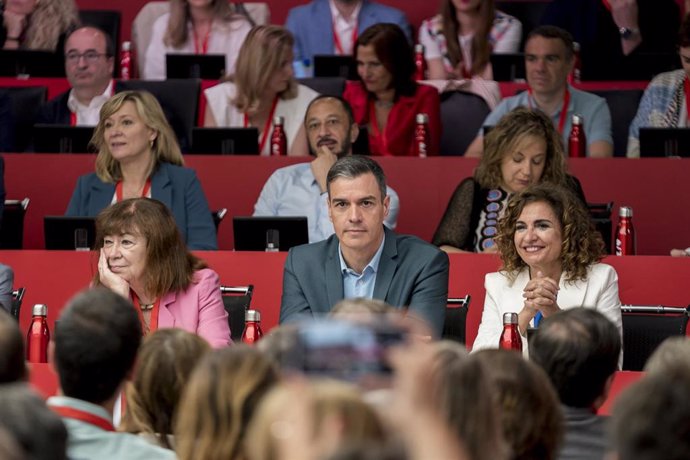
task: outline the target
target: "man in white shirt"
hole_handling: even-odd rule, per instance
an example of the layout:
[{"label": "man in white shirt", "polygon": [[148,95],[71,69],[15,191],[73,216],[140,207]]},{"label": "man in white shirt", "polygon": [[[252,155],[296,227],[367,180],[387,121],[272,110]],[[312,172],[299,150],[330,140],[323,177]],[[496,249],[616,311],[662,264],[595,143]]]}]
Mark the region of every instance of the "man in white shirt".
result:
[{"label": "man in white shirt", "polygon": [[[316,158],[309,163],[301,163],[278,169],[273,173],[264,186],[255,205],[254,216],[306,216],[308,221],[309,239],[311,243],[324,240],[334,233],[333,223],[329,220],[326,181],[327,172],[337,159],[352,154],[352,145],[359,133],[359,127],[355,124],[350,105],[341,98],[330,96],[319,96],[312,101],[307,109],[304,123],[311,152]],[[391,188],[387,186],[387,194],[390,198],[390,210],[384,222],[388,228],[395,229],[399,207],[398,194]]]},{"label": "man in white shirt", "polygon": [[112,78],[114,67],[114,47],[111,39],[106,33],[95,27],[87,26],[77,29],[69,35],[65,43],[65,70],[71,89],[48,102],[41,109],[37,122],[42,123],[78,126],[94,126],[98,123],[100,110],[103,104],[111,97],[115,90],[114,83]]}]

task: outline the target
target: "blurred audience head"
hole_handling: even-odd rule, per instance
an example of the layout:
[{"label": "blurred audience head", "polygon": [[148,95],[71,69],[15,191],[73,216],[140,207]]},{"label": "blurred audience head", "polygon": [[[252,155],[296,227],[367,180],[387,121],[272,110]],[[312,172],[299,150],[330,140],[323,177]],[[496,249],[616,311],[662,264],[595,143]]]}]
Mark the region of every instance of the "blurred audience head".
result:
[{"label": "blurred audience head", "polygon": [[377,444],[386,441],[386,432],[382,422],[374,409],[364,402],[358,388],[346,383],[332,380],[316,380],[311,382],[303,381],[299,387],[292,385],[281,385],[272,390],[261,403],[248,431],[247,438],[247,459],[252,460],[276,460],[284,458],[327,458],[344,446],[369,442]]},{"label": "blurred audience head", "polygon": [[[599,261],[604,255],[604,244],[600,233],[596,231],[587,209],[573,193],[562,187],[549,183],[543,183],[529,187],[512,197],[509,201],[503,216],[499,221],[498,235],[496,239],[503,263],[502,270],[510,277],[516,276],[522,268],[530,266],[524,258],[528,256],[518,243],[517,228],[526,207],[544,203],[553,214],[560,234],[560,249],[557,259],[561,269],[566,275],[566,281],[585,280],[588,275],[588,268]],[[520,227],[524,229],[524,223],[520,223]]]},{"label": "blurred audience head", "polygon": [[183,393],[175,423],[175,436],[176,452],[180,460],[187,460],[203,458],[243,459],[247,457],[245,440],[247,427],[254,416],[257,407],[266,394],[278,381],[278,374],[272,362],[256,349],[241,345],[237,345],[230,348],[212,351],[206,355],[192,373]]},{"label": "blurred audience head", "polygon": [[690,391],[690,376],[685,371],[674,375],[664,375],[654,374],[645,376],[624,390],[615,403],[611,420],[610,433],[614,454],[610,458],[618,460],[684,460],[690,458]]},{"label": "blurred audience head", "polygon": [[106,288],[95,288],[82,292],[71,299],[59,317],[59,326],[54,329],[54,360],[62,392],[66,396],[86,401],[95,404],[101,404],[115,397],[122,383],[132,370],[142,336],[142,331],[138,314],[131,303],[126,299]]},{"label": "blurred audience head", "polygon": [[[96,218],[96,238],[94,246],[95,251],[103,249],[108,260],[119,257],[117,253],[111,253],[112,248],[105,246],[105,238],[127,234],[133,235],[143,240],[146,253],[139,255],[144,260],[139,260],[145,269],[139,276],[147,291],[159,296],[169,292],[186,289],[192,281],[194,271],[204,267],[203,263],[188,251],[172,214],[165,204],[157,200],[146,198],[134,198],[121,201],[105,208]],[[94,284],[100,285],[100,278],[97,271],[94,277]],[[133,273],[129,276],[138,276]]]},{"label": "blurred audience head", "polygon": [[413,50],[403,30],[397,25],[390,23],[379,23],[369,27],[358,36],[354,46],[354,55],[357,65],[357,72],[367,91],[374,94],[393,89],[396,97],[402,95],[413,95],[416,89],[416,84],[413,78],[415,67]]},{"label": "blurred audience head", "polygon": [[690,340],[685,336],[677,336],[668,338],[661,343],[658,348],[654,351],[645,364],[644,371],[650,374],[672,375],[678,372],[685,372],[690,376]]},{"label": "blurred audience head", "polygon": [[545,181],[565,185],[567,180],[565,156],[561,137],[550,119],[542,111],[519,107],[504,115],[484,138],[484,152],[479,164],[474,173],[475,180],[485,189],[501,188],[510,193],[522,191],[529,185]]},{"label": "blurred audience head", "polygon": [[357,297],[359,298],[344,299],[335,304],[329,313],[330,316],[337,319],[371,322],[376,322],[382,316],[388,314],[394,314],[398,311],[393,307],[382,300],[365,298]]},{"label": "blurred audience head", "polygon": [[132,381],[128,383],[125,393],[127,404],[127,408],[120,425],[119,430],[136,434],[143,433],[153,436],[162,447],[173,449],[167,437],[173,433],[173,419],[178,407],[182,392],[195,365],[211,348],[205,340],[197,335],[178,328],[159,329],[144,340],[138,356]]},{"label": "blurred audience head", "polygon": [[79,91],[89,92],[92,97],[101,94],[105,91],[113,76],[115,51],[112,39],[102,30],[93,26],[84,26],[74,30],[67,38],[64,49],[66,75],[71,87]]},{"label": "blurred audience head", "polygon": [[600,407],[608,393],[608,389],[618,365],[621,348],[621,340],[619,332],[615,325],[602,314],[592,308],[575,308],[561,311],[545,319],[533,333],[529,342],[529,358],[542,368],[550,379],[562,403],[566,406],[596,410]]},{"label": "blurred audience head", "polygon": [[297,85],[293,72],[293,53],[294,37],[286,28],[275,25],[257,25],[251,29],[240,49],[236,63],[234,81],[237,87],[237,96],[233,102],[241,112],[253,113],[257,111],[262,100],[266,93],[273,94],[283,99],[294,99],[297,95]]},{"label": "blurred audience head", "polygon": [[[98,176],[104,182],[113,183],[122,179],[120,160],[129,159],[137,154],[149,157],[148,176],[152,174],[158,163],[165,162],[180,166],[184,163],[177,139],[158,100],[148,91],[139,90],[118,92],[104,104],[100,111],[100,120],[94,130],[91,142],[98,151],[95,170]],[[118,147],[113,153],[112,142],[121,139],[128,141],[124,147]]]},{"label": "blurred audience head", "polygon": [[9,314],[4,309],[0,308],[0,383],[8,383],[26,380],[27,376],[27,371],[25,361],[25,355],[23,334],[16,319]]},{"label": "blurred audience head", "polygon": [[503,437],[502,428],[497,407],[491,395],[491,383],[488,375],[479,360],[469,357],[464,345],[456,342],[442,341],[434,344],[435,350],[433,361],[433,370],[430,381],[435,383],[430,390],[435,395],[437,407],[460,441],[463,442],[470,458],[477,460],[507,459],[509,450]]},{"label": "blurred audience head", "polygon": [[263,353],[266,358],[273,362],[277,369],[282,369],[284,364],[291,362],[290,358],[293,356],[298,345],[298,326],[295,324],[282,324],[273,328],[256,343],[256,348]]},{"label": "blurred audience head", "polygon": [[353,113],[350,104],[339,96],[319,95],[310,102],[306,110],[304,124],[311,154],[317,156],[319,150],[325,147],[339,158],[352,153],[352,146],[359,134],[359,127],[354,121]]},{"label": "blurred audience head", "polygon": [[562,415],[557,395],[544,371],[536,365],[524,359],[519,352],[505,350],[481,350],[473,355],[471,359],[478,359],[489,375],[490,391],[498,407],[504,436],[512,450],[514,460],[555,460],[563,437],[563,424]]},{"label": "blurred audience head", "polygon": [[21,383],[0,385],[0,429],[3,429],[14,438],[26,455],[26,459],[37,460],[62,460],[67,458],[66,451],[68,434],[65,426],[59,416],[47,407],[42,398],[31,389],[27,384]]}]

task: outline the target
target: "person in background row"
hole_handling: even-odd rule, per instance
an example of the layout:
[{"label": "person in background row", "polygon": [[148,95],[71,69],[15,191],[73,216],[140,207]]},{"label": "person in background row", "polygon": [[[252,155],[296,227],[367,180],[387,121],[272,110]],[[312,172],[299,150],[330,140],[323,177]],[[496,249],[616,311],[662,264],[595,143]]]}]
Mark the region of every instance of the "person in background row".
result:
[{"label": "person in background row", "polygon": [[498,221],[502,215],[510,196],[523,190],[530,185],[546,181],[571,189],[585,203],[585,198],[578,180],[566,173],[566,163],[562,145],[558,133],[548,117],[542,111],[519,107],[504,116],[486,137],[485,152],[472,176],[463,180],[458,186],[451,197],[446,210],[433,236],[432,243],[447,252],[498,252],[494,239],[497,233]]},{"label": "person in background row", "polygon": [[686,336],[673,336],[664,340],[656,349],[648,359],[644,367],[644,371],[649,375],[655,374],[664,375],[668,375],[676,371],[682,371],[687,372],[690,376],[690,339]]},{"label": "person in background row", "polygon": [[318,95],[314,90],[296,83],[292,66],[292,48],[294,40],[290,32],[282,27],[271,25],[260,25],[253,28],[240,48],[235,75],[230,81],[219,84],[204,91],[207,103],[204,121],[204,127],[256,127],[259,131],[259,147],[261,155],[270,155],[270,137],[274,127],[274,117],[283,116],[289,155],[308,155],[307,143],[303,125],[304,116],[308,103]]},{"label": "person in background row", "polygon": [[94,126],[98,124],[99,120],[100,109],[111,96],[120,89],[119,84],[113,81],[114,57],[115,48],[110,36],[102,30],[92,26],[85,26],[77,29],[68,35],[64,48],[65,70],[71,89],[57,96],[42,106],[36,121],[37,123],[79,126]]},{"label": "person in background row", "polygon": [[274,364],[257,349],[242,344],[227,349],[214,351],[206,355],[195,368],[190,377],[183,393],[175,423],[175,434],[176,452],[180,460],[213,459],[242,460],[249,458],[247,451],[251,449],[252,442],[248,440],[248,430],[262,401],[273,387],[278,383],[279,376]]},{"label": "person in background row", "polygon": [[26,383],[0,384],[0,429],[6,430],[18,443],[23,450],[28,460],[64,460],[68,458],[66,452],[68,440],[68,434],[64,424],[58,415],[47,407],[42,397],[38,394]]},{"label": "person in background row", "polygon": [[291,322],[330,311],[331,307],[342,299],[360,297],[380,299],[406,312],[408,318],[416,325],[419,320],[429,325],[433,336],[440,337],[443,328],[444,314],[448,291],[448,258],[445,253],[413,236],[397,235],[383,224],[390,207],[390,198],[386,196],[386,182],[384,172],[373,159],[362,156],[347,156],[339,159],[330,169],[327,176],[328,209],[335,231],[327,240],[290,249],[284,268],[280,323]]},{"label": "person in background row", "polygon": [[157,18],[152,27],[151,39],[147,50],[140,50],[146,54],[142,78],[152,80],[161,80],[166,78],[165,54],[224,54],[226,63],[225,72],[231,76],[234,72],[238,52],[252,26],[245,16],[235,13],[231,4],[224,0],[170,0],[170,11]]},{"label": "person in background row", "polygon": [[518,19],[495,9],[494,0],[442,0],[440,14],[424,21],[419,29],[419,41],[425,48],[425,58],[428,64],[428,79],[459,79],[476,77],[489,79],[493,77],[489,56],[493,53],[514,53],[518,52],[522,35],[522,25]]},{"label": "person in background row", "polygon": [[0,132],[0,152],[13,152],[15,149],[15,119],[11,96],[9,90],[5,88],[0,88],[0,125],[3,129]]},{"label": "person in background row", "polygon": [[595,230],[586,208],[572,193],[554,184],[542,183],[526,189],[510,199],[503,217],[499,222],[497,242],[503,264],[498,272],[487,274],[485,278],[486,295],[481,323],[472,349],[497,348],[503,327],[503,315],[508,312],[518,313],[518,327],[523,339],[523,352],[527,354],[526,334],[528,327],[537,327],[538,316],[546,318],[560,311],[577,307],[594,308],[613,322],[622,337],[622,317],[617,274],[613,267],[599,262],[603,256],[604,245],[600,234]]},{"label": "person in background row", "polygon": [[353,54],[356,60],[359,80],[347,82],[343,97],[352,106],[355,121],[358,125],[367,127],[369,135],[369,148],[371,155],[390,156],[408,156],[416,154],[414,138],[417,114],[424,113],[428,116],[429,143],[427,155],[438,155],[441,135],[440,104],[439,94],[436,88],[415,82],[413,77],[415,69],[413,51],[402,29],[396,25],[383,23],[374,25],[365,30],[356,40]]},{"label": "person in background row", "polygon": [[14,272],[10,266],[0,263],[0,308],[4,309],[7,312],[11,312],[14,277]]},{"label": "person in background row", "polygon": [[[309,242],[312,243],[324,240],[334,233],[333,224],[329,221],[326,178],[329,169],[338,159],[352,154],[352,144],[360,133],[358,127],[354,122],[352,111],[348,103],[339,97],[321,95],[312,100],[307,108],[304,123],[310,150],[315,159],[308,163],[300,163],[278,169],[271,175],[265,184],[254,207],[254,216],[291,216],[306,215],[308,220]],[[387,186],[387,193],[391,201],[389,213],[384,222],[388,228],[395,229],[400,205],[397,193],[391,188]]]},{"label": "person in background row", "polygon": [[298,70],[304,66],[306,61],[307,66],[313,64],[315,55],[351,55],[358,35],[371,26],[380,23],[391,23],[396,24],[402,29],[409,40],[411,40],[411,30],[407,19],[402,11],[380,3],[369,0],[314,0],[307,4],[291,8],[288,14],[285,27],[295,36],[294,53],[295,66]]},{"label": "person in background row", "polygon": [[689,247],[685,249],[671,249],[670,254],[671,256],[676,257],[686,257],[690,256],[690,247]]},{"label": "person in background row", "polygon": [[93,280],[95,286],[102,285],[132,301],[139,312],[143,331],[147,334],[160,328],[177,327],[199,335],[212,346],[217,348],[229,345],[231,340],[227,314],[223,305],[218,274],[207,267],[206,263],[189,252],[168,208],[162,202],[146,198],[133,198],[116,203],[104,209],[97,217],[95,250],[99,252],[98,271]]},{"label": "person in background row", "polygon": [[27,368],[25,360],[24,336],[24,332],[20,330],[18,320],[0,309],[0,384],[19,382],[27,380],[28,376]]},{"label": "person in background row", "polygon": [[582,78],[586,80],[649,80],[656,74],[670,69],[668,60],[652,54],[665,53],[671,56],[675,51],[675,35],[680,23],[678,0],[553,0],[548,4],[541,20],[541,24],[558,26],[570,32],[581,46],[581,64]]},{"label": "person in background row", "polygon": [[62,417],[69,433],[67,452],[69,458],[80,459],[164,460],[177,458],[173,452],[153,445],[142,438],[128,433],[116,433],[112,423],[112,414],[123,384],[133,370],[142,335],[142,330],[137,312],[127,299],[105,288],[98,288],[85,291],[72,298],[59,317],[60,324],[54,331],[54,345],[49,348],[49,362],[53,362],[58,374],[60,395],[48,398],[47,405]]},{"label": "person in background row", "polygon": [[145,339],[139,352],[133,378],[125,388],[126,411],[118,428],[121,431],[138,434],[156,445],[174,450],[173,424],[181,396],[190,375],[197,363],[210,349],[209,344],[202,338],[192,333],[177,328],[159,329]]},{"label": "person in background row", "polygon": [[630,125],[627,149],[627,156],[635,158],[640,156],[639,132],[640,128],[650,127],[669,128],[684,128],[690,126],[690,118],[688,114],[689,107],[687,101],[690,94],[686,94],[686,83],[690,74],[690,16],[686,16],[682,23],[678,37],[678,53],[682,69],[662,73],[655,76],[645,90],[641,100],[636,114]]},{"label": "person in background row", "polygon": [[497,407],[504,437],[510,447],[512,460],[557,460],[563,436],[563,423],[557,395],[544,371],[532,362],[524,359],[512,350],[483,350],[468,358],[478,361],[486,373],[489,381],[489,391]]},{"label": "person in background row", "polygon": [[607,398],[614,376],[621,351],[621,336],[615,325],[599,312],[589,308],[576,308],[560,312],[546,319],[532,334],[529,341],[529,358],[546,372],[559,397],[564,417],[565,436],[559,455],[559,460],[604,460],[608,446],[606,441],[607,417],[597,415],[597,411]]},{"label": "person in background row", "polygon": [[215,226],[203,191],[194,171],[183,166],[184,162],[178,143],[158,101],[150,93],[143,91],[125,91],[115,95],[104,104],[100,113],[100,119],[91,140],[98,150],[96,161],[96,172],[79,177],[65,214],[69,216],[95,216],[109,205],[133,197],[149,197],[161,201],[171,210],[184,242],[191,250],[214,250],[218,248]]},{"label": "person in background row", "polygon": [[[564,145],[568,145],[568,139],[572,126],[572,116],[579,113],[584,119],[584,127],[587,144],[587,157],[610,157],[613,153],[613,146],[610,111],[605,100],[593,94],[578,90],[568,84],[567,80],[575,62],[572,36],[564,30],[553,26],[542,26],[530,31],[525,46],[525,61],[528,90],[503,100],[488,116],[482,126],[493,126],[508,112],[518,106],[540,109],[550,117],[563,139]],[[464,156],[479,157],[483,153],[483,128],[477,136],[467,150]]]},{"label": "person in background row", "polygon": [[0,8],[2,19],[0,23],[0,49],[22,49],[55,51],[60,52],[63,46],[66,34],[79,23],[77,6],[74,0],[8,0]]}]

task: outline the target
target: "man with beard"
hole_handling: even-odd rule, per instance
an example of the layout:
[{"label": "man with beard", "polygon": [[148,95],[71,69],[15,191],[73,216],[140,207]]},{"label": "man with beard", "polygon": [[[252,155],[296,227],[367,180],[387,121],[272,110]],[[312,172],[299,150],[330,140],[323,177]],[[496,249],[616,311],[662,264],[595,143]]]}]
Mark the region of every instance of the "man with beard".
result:
[{"label": "man with beard", "polygon": [[[255,205],[254,216],[306,216],[308,221],[309,241],[312,243],[324,240],[335,232],[328,214],[326,176],[331,166],[340,158],[352,154],[352,145],[359,133],[359,128],[354,122],[351,108],[348,103],[339,97],[322,95],[314,99],[307,108],[304,123],[310,150],[316,158],[309,163],[301,163],[278,169],[273,173],[264,186]],[[395,229],[399,207],[398,194],[391,188],[387,186],[387,194],[390,198],[390,208],[384,223],[389,229]]]},{"label": "man with beard", "polygon": [[307,4],[294,7],[289,11],[285,26],[295,36],[294,53],[294,60],[297,65],[303,64],[305,60],[312,62],[315,55],[351,55],[357,36],[369,27],[378,23],[392,23],[397,25],[403,30],[410,41],[412,36],[408,20],[403,12],[395,8],[368,0],[314,0]]},{"label": "man with beard", "polygon": [[65,43],[65,70],[71,89],[44,104],[38,117],[37,123],[56,124],[78,126],[95,126],[99,120],[99,113],[103,104],[119,89],[112,79],[114,64],[114,46],[110,37],[100,29],[90,26],[86,26],[75,30],[68,37]]}]

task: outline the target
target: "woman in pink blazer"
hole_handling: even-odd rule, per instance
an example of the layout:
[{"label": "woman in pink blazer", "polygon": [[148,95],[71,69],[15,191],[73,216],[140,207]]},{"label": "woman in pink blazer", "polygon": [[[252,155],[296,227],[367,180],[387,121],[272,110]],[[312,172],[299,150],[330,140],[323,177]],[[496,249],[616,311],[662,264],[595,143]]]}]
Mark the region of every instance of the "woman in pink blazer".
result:
[{"label": "woman in pink blazer", "polygon": [[149,198],[136,198],[121,201],[110,206],[100,213],[96,222],[97,231],[95,249],[100,251],[97,273],[94,280],[94,285],[102,285],[130,299],[138,312],[145,335],[158,329],[176,327],[198,334],[216,348],[227,346],[231,341],[227,314],[223,306],[218,275],[201,260],[188,251],[181,237],[171,213],[163,203]]}]

